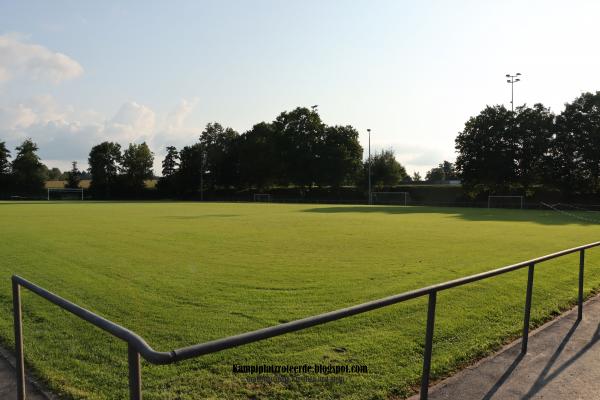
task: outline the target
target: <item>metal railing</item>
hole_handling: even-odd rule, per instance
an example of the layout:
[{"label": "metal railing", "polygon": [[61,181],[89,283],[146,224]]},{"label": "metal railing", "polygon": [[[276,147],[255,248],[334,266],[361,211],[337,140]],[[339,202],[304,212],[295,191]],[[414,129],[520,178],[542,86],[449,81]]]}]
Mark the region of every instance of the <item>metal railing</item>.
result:
[{"label": "metal railing", "polygon": [[36,285],[14,274],[12,280],[14,324],[16,355],[18,400],[24,400],[26,396],[25,387],[25,380],[21,301],[20,288],[23,287],[99,328],[128,343],[129,384],[131,400],[140,400],[142,396],[142,389],[140,367],[140,356],[152,364],[168,364],[266,339],[348,317],[427,295],[428,301],[424,356],[421,383],[420,399],[427,399],[430,373],[435,319],[436,298],[438,292],[528,267],[528,276],[525,303],[522,348],[522,354],[526,353],[529,333],[529,326],[535,265],[539,263],[573,253],[579,252],[578,320],[582,317],[585,250],[600,245],[600,241],[589,244],[565,250],[508,266],[372,301],[274,326],[166,352],[155,351],[140,336],[133,332]]}]

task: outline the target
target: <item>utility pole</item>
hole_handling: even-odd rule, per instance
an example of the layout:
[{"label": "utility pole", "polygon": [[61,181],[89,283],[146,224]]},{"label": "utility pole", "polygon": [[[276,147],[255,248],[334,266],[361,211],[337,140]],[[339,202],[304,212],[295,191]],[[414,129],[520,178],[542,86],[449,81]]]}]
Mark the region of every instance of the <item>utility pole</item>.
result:
[{"label": "utility pole", "polygon": [[368,201],[369,205],[372,205],[372,200],[371,179],[371,128],[367,129],[368,135]]},{"label": "utility pole", "polygon": [[521,76],[521,73],[516,73],[515,75],[507,74],[506,75],[507,79],[507,83],[511,83],[511,111],[514,111],[514,84],[515,82],[519,82],[521,80],[517,77]]}]

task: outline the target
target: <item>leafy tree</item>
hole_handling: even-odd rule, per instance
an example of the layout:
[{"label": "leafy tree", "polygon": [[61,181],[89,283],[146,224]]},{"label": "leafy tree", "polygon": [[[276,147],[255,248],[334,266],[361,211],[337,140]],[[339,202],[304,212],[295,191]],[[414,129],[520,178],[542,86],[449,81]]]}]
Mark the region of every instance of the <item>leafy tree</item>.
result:
[{"label": "leafy tree", "polygon": [[10,152],[6,146],[5,142],[0,142],[0,195],[4,194],[8,194],[10,189],[11,183],[11,164],[9,160],[10,156]]},{"label": "leafy tree", "polygon": [[445,180],[444,170],[440,167],[434,167],[427,172],[425,178],[427,182],[437,182]]},{"label": "leafy tree", "polygon": [[180,155],[175,146],[167,146],[167,153],[162,163],[162,176],[157,183],[157,190],[164,195],[174,195],[178,193],[179,165]]},{"label": "leafy tree", "polygon": [[12,163],[12,168],[13,182],[16,190],[20,193],[29,195],[38,194],[43,191],[45,184],[45,180],[44,167],[40,160],[39,156],[37,155],[38,147],[31,139],[26,139],[20,146],[16,148],[17,153]]},{"label": "leafy tree", "polygon": [[88,160],[91,177],[90,191],[96,196],[106,198],[110,197],[111,193],[115,188],[119,170],[119,165],[121,161],[121,145],[111,142],[104,142],[93,147],[90,152]]},{"label": "leafy tree", "polygon": [[282,112],[273,123],[275,130],[282,140],[281,145],[282,159],[284,163],[284,174],[293,183],[302,187],[310,187],[319,180],[321,164],[320,160],[325,127],[316,111],[312,111],[303,107],[299,107],[289,112]]},{"label": "leafy tree", "polygon": [[0,142],[0,174],[5,175],[9,174],[10,173],[11,165],[9,160],[10,156],[10,152],[6,146],[5,142]]},{"label": "leafy tree", "polygon": [[199,190],[202,180],[202,174],[206,172],[203,164],[204,160],[204,155],[201,143],[197,143],[190,146],[185,146],[180,153],[180,164],[178,173],[178,178],[179,192],[185,194],[194,194]]},{"label": "leafy tree", "polygon": [[65,185],[66,188],[70,188],[74,189],[79,188],[81,179],[81,173],[78,168],[77,165],[77,161],[72,161],[72,169],[68,172],[67,173],[67,181]]},{"label": "leafy tree", "polygon": [[162,163],[162,177],[168,177],[172,176],[176,172],[179,165],[179,154],[175,146],[170,146],[166,147],[167,153]]},{"label": "leafy tree", "polygon": [[[371,177],[373,186],[381,188],[388,186],[393,186],[399,184],[407,175],[406,170],[395,158],[393,150],[383,150],[371,158],[372,165],[371,166]],[[364,164],[365,177],[368,173],[368,159]]]},{"label": "leafy tree", "polygon": [[206,186],[213,187],[217,185],[222,186],[229,186],[235,184],[237,179],[237,163],[235,146],[239,134],[231,128],[225,128],[220,124],[215,122],[207,124],[200,137],[200,144],[205,158],[204,165],[207,179]]},{"label": "leafy tree", "polygon": [[145,186],[145,180],[153,178],[153,164],[154,156],[147,144],[144,142],[140,144],[129,144],[128,148],[125,150],[121,159],[121,163],[122,179],[127,190],[133,192],[140,192]]},{"label": "leafy tree", "polygon": [[320,147],[319,155],[320,167],[318,173],[318,183],[328,185],[336,188],[348,183],[354,183],[361,167],[363,150],[358,140],[359,132],[351,126],[334,126],[332,127],[326,127],[324,131],[324,139]]},{"label": "leafy tree", "polygon": [[412,176],[412,181],[415,182],[421,182],[422,180],[421,174],[417,171],[415,171]]},{"label": "leafy tree", "polygon": [[514,113],[508,110],[503,106],[488,106],[478,115],[469,119],[466,123],[463,131],[459,133],[456,139],[456,149],[459,154],[456,163],[456,167],[461,176],[464,186],[469,190],[476,193],[480,191],[502,191],[517,180],[517,172],[516,163],[517,151],[515,142],[513,138],[514,118]]},{"label": "leafy tree", "polygon": [[455,168],[454,164],[447,161],[444,161],[436,167],[433,168],[426,173],[426,179],[428,182],[445,181],[450,180],[454,180],[458,179],[458,175]]},{"label": "leafy tree", "polygon": [[280,139],[273,125],[273,124],[262,122],[255,125],[250,131],[246,132],[239,137],[237,147],[239,164],[240,182],[249,187],[255,187],[259,189],[263,189],[272,185],[282,176],[282,164],[280,146],[279,147]]},{"label": "leafy tree", "polygon": [[59,168],[53,167],[55,168],[50,169],[47,174],[48,180],[61,180],[63,179],[63,175]]},{"label": "leafy tree", "polygon": [[522,185],[526,192],[532,185],[542,183],[547,175],[546,169],[548,165],[548,154],[555,128],[554,124],[555,116],[549,109],[540,104],[536,104],[531,108],[523,106],[518,107],[514,116],[513,139],[515,143],[515,164],[517,181]]},{"label": "leafy tree", "polygon": [[578,192],[585,193],[598,193],[600,189],[600,92],[594,93],[584,93],[571,103],[566,104],[562,113],[556,117],[555,139],[552,143],[550,153],[554,178],[559,184],[564,194],[568,196]]}]

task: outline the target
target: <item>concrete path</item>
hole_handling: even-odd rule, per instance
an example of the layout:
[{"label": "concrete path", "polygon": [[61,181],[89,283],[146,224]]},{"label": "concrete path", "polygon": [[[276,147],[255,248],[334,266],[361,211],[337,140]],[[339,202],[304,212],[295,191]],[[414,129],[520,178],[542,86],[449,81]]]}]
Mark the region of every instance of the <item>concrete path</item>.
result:
[{"label": "concrete path", "polygon": [[483,360],[430,388],[429,398],[433,400],[443,400],[534,399],[557,400],[570,399],[600,399],[600,296],[596,296],[584,304],[583,321],[577,322],[577,312],[576,308],[530,333],[528,352],[524,357],[520,356],[521,340],[512,343],[496,354]]},{"label": "concrete path", "polygon": [[[14,357],[2,349],[0,352],[0,399],[5,400],[13,400],[17,399],[17,395]],[[27,400],[54,400],[59,398],[49,394],[40,390],[37,384],[35,385],[30,381],[28,381],[26,390]]]}]

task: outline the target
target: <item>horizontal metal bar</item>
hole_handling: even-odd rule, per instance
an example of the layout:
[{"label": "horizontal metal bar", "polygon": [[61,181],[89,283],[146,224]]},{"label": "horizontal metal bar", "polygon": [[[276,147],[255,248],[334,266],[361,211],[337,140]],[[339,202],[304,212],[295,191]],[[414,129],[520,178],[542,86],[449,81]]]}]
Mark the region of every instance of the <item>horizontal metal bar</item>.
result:
[{"label": "horizontal metal bar", "polygon": [[592,243],[561,251],[489,271],[434,285],[345,308],[241,334],[165,352],[158,352],[152,349],[139,335],[92,312],[74,304],[16,275],[12,279],[20,285],[100,328],[129,343],[148,361],[155,364],[166,364],[262,340],[348,317],[426,295],[431,293],[463,285],[520,269],[528,266],[533,263],[537,264],[552,259],[593,247],[600,246],[600,242]]},{"label": "horizontal metal bar", "polygon": [[164,364],[172,362],[173,356],[173,352],[156,352],[138,335],[130,330],[123,327],[96,314],[42,288],[35,284],[13,274],[12,279],[14,283],[26,288],[47,300],[88,322],[120,339],[124,340],[130,344],[148,361],[155,364]]}]

